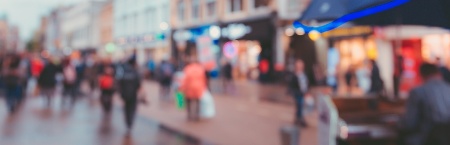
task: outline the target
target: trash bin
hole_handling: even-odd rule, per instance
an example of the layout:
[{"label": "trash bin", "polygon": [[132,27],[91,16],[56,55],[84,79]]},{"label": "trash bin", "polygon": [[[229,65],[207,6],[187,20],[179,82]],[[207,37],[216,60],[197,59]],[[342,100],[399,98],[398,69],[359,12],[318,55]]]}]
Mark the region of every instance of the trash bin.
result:
[{"label": "trash bin", "polygon": [[280,131],[281,139],[281,145],[299,145],[299,128],[296,126],[291,125],[287,125],[282,127],[281,127]]}]

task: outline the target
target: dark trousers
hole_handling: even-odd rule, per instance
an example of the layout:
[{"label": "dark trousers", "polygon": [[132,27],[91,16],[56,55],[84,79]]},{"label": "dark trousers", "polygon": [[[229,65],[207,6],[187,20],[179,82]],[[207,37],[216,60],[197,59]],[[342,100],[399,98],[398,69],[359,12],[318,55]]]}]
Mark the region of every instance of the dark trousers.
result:
[{"label": "dark trousers", "polygon": [[110,113],[112,108],[112,99],[114,92],[112,89],[102,89],[101,92],[100,102],[101,102],[103,110],[106,113]]},{"label": "dark trousers", "polygon": [[126,125],[130,130],[133,125],[134,120],[137,108],[137,94],[133,93],[135,94],[122,94],[122,98],[124,102],[124,106],[125,120]]},{"label": "dark trousers", "polygon": [[192,121],[196,121],[200,119],[199,112],[200,114],[200,103],[199,99],[190,99],[186,98],[186,107],[188,120]]},{"label": "dark trousers", "polygon": [[69,100],[72,106],[75,103],[77,94],[76,93],[76,85],[74,84],[69,84],[65,83],[64,85],[63,96],[65,99],[69,99]]},{"label": "dark trousers", "polygon": [[300,121],[304,119],[303,116],[303,108],[304,96],[299,94],[295,95],[294,97],[296,108],[296,112],[295,117],[296,121]]},{"label": "dark trousers", "polygon": [[401,77],[397,76],[395,76],[393,77],[394,83],[394,97],[398,97],[397,98],[399,97],[400,87]]},{"label": "dark trousers", "polygon": [[20,102],[22,97],[21,94],[22,93],[21,88],[20,86],[7,86],[6,89],[6,101],[8,108],[10,112],[14,111],[19,104]]}]

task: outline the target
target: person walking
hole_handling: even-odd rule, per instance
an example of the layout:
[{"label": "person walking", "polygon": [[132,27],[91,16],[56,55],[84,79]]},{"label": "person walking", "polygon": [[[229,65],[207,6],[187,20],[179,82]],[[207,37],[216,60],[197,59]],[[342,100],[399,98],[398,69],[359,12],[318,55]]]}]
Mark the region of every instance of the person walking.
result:
[{"label": "person walking", "polygon": [[202,65],[196,62],[192,62],[186,66],[183,71],[184,73],[184,78],[182,82],[181,89],[185,96],[187,104],[186,103],[187,111],[187,115],[188,121],[198,121],[200,118],[200,101],[201,97],[206,90],[207,88],[205,72],[205,70]]},{"label": "person walking", "polygon": [[92,57],[87,58],[86,62],[86,66],[84,69],[84,76],[89,85],[91,96],[95,95],[93,94],[97,88],[98,78],[99,66],[95,59],[94,60],[94,56],[90,56]]},{"label": "person walking", "polygon": [[112,98],[115,91],[114,90],[114,77],[113,72],[114,74],[114,68],[110,66],[103,68],[103,73],[100,75],[99,80],[99,85],[101,90],[101,94],[100,101],[102,105],[104,113],[108,115],[109,114],[110,114],[112,107]]},{"label": "person walking", "polygon": [[306,128],[307,124],[303,115],[303,111],[304,97],[308,92],[309,83],[308,78],[305,72],[304,64],[303,60],[300,59],[295,62],[295,70],[290,76],[288,80],[288,91],[294,98],[296,107],[295,120],[295,124]]},{"label": "person walking", "polygon": [[22,80],[20,69],[20,57],[14,54],[12,54],[7,58],[3,65],[4,65],[3,74],[4,72],[4,79],[6,95],[6,101],[9,112],[12,113],[16,110],[19,105],[21,101],[22,96],[21,83],[21,78]]},{"label": "person walking", "polygon": [[406,106],[406,110],[398,125],[401,131],[400,136],[403,144],[408,145],[450,145],[450,139],[448,136],[450,133],[450,97],[447,95],[450,94],[450,85],[445,82],[440,74],[438,66],[429,63],[425,63],[420,66],[419,71],[424,83],[420,86],[410,91]]},{"label": "person walking", "polygon": [[56,76],[59,71],[60,73],[61,68],[56,64],[55,60],[49,60],[43,69],[38,79],[38,84],[40,88],[41,94],[42,95],[47,99],[47,106],[50,107],[52,98],[53,98],[55,92],[55,88],[57,83]]},{"label": "person walking", "polygon": [[224,93],[228,93],[230,94],[234,93],[235,88],[232,75],[233,68],[231,63],[229,61],[225,60],[225,63],[222,69],[223,79],[223,85]]},{"label": "person walking", "polygon": [[71,62],[70,58],[66,58],[63,63],[63,78],[64,76],[63,85],[63,95],[64,99],[63,100],[63,104],[65,103],[67,99],[70,101],[71,106],[73,106],[76,100],[76,95],[77,97],[76,90],[76,80],[78,79],[76,73],[76,69],[72,63]]},{"label": "person walking", "polygon": [[118,83],[121,96],[122,99],[124,103],[125,122],[128,129],[128,134],[129,134],[133,125],[137,107],[138,91],[140,90],[141,84],[141,79],[139,74],[136,68],[136,63],[135,59],[130,59],[127,63],[120,66],[117,71]]},{"label": "person walking", "polygon": [[160,88],[161,86],[160,92],[162,100],[169,100],[170,98],[170,87],[172,83],[173,76],[175,72],[175,68],[169,61],[165,60],[163,60],[160,65],[159,72],[159,78]]},{"label": "person walking", "polygon": [[380,71],[378,66],[375,60],[370,60],[371,71],[370,82],[371,83],[370,86],[369,93],[377,95],[380,95],[382,92],[384,88],[384,84],[382,79],[381,78]]}]

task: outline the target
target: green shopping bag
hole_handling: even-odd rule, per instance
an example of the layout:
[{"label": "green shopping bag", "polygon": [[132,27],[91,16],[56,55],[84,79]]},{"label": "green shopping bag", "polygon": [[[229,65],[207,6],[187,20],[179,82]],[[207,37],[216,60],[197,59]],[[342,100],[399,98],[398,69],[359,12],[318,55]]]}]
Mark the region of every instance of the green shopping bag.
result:
[{"label": "green shopping bag", "polygon": [[178,92],[175,93],[176,100],[176,104],[178,109],[184,109],[185,107],[185,98],[183,93],[178,91]]}]

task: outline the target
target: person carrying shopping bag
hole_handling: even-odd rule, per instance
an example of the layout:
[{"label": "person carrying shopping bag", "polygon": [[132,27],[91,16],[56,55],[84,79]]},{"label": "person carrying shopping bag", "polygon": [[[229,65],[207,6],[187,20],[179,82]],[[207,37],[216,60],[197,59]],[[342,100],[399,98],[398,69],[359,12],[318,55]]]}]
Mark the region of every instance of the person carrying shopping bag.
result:
[{"label": "person carrying shopping bag", "polygon": [[197,62],[193,61],[185,67],[183,71],[184,73],[184,78],[182,82],[181,88],[181,92],[185,95],[186,100],[187,116],[189,121],[199,121],[200,117],[200,100],[207,87],[206,82],[205,70],[202,65]]}]

